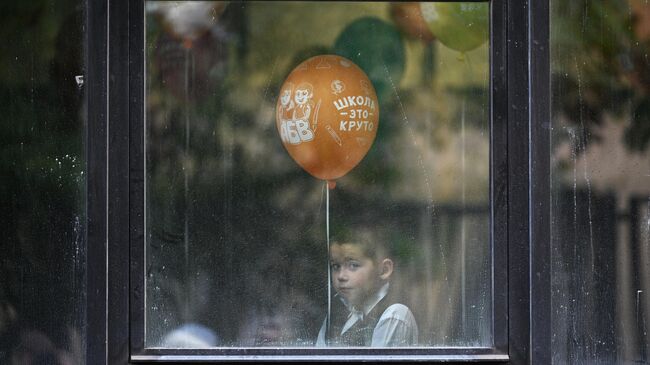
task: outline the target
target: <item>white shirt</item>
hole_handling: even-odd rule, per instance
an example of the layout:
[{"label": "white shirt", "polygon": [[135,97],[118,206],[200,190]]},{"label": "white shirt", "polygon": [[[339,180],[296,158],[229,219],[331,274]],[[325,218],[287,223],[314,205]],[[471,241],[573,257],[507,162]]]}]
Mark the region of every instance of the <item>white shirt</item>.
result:
[{"label": "white shirt", "polygon": [[[400,347],[413,346],[417,345],[418,337],[418,328],[414,316],[408,307],[402,304],[397,303],[390,306],[383,312],[376,325],[373,331],[371,343],[370,347]],[[351,312],[341,331],[342,335],[358,321],[362,320],[387,294],[390,285],[387,282],[376,294],[367,301],[362,310],[357,310],[346,305]],[[326,328],[326,318],[320,329],[316,343],[316,346],[321,347],[326,346],[325,336]]]}]

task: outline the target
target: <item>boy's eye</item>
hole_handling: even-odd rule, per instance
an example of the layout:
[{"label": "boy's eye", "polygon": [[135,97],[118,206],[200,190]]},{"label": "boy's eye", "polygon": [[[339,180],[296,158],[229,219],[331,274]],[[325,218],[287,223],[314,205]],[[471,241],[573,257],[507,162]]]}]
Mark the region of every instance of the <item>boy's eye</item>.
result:
[{"label": "boy's eye", "polygon": [[351,261],[353,262],[349,262],[348,265],[351,270],[355,270],[361,267],[361,264],[357,262]]},{"label": "boy's eye", "polygon": [[333,263],[332,265],[331,263],[331,269],[334,271],[338,271],[340,269],[340,265],[338,264]]}]

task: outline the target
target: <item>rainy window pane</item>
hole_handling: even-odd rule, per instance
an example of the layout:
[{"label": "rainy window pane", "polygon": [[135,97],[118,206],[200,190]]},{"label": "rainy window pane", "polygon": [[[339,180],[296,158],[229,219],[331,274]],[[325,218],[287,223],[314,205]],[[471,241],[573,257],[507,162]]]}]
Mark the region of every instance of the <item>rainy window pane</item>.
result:
[{"label": "rainy window pane", "polygon": [[650,6],[646,0],[622,0],[601,2],[552,0],[551,4],[552,132],[552,296],[553,363],[558,364],[581,364],[648,363],[650,359],[650,231],[650,82]]},{"label": "rainy window pane", "polygon": [[0,38],[3,44],[0,53],[0,231],[2,235],[0,239],[0,364],[84,364],[86,343],[86,248],[84,236],[85,208],[85,168],[84,137],[85,132],[84,93],[75,78],[84,74],[84,2],[77,0],[48,0],[23,2],[2,1],[0,16]]},{"label": "rainy window pane", "polygon": [[[146,2],[146,347],[376,346],[492,346],[492,264],[489,234],[489,59],[487,3],[416,3],[334,2]],[[397,331],[387,330],[395,318]]]}]

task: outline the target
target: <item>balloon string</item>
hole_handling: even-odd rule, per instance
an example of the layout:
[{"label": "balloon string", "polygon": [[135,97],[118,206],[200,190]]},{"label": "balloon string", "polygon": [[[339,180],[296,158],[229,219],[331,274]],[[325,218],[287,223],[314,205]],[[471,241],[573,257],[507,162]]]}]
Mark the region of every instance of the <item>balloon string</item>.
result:
[{"label": "balloon string", "polygon": [[327,248],[327,271],[328,275],[327,279],[328,283],[328,291],[327,296],[328,300],[327,304],[326,335],[326,343],[329,347],[330,338],[331,318],[331,302],[332,298],[331,293],[331,266],[329,262],[330,258],[330,238],[329,215],[330,210],[329,207],[329,202],[330,198],[329,193],[328,183],[329,182],[325,181],[326,199],[326,226]]},{"label": "balloon string", "polygon": [[[190,140],[190,116],[189,118],[190,110],[189,104],[190,94],[189,86],[190,62],[190,48],[185,48],[185,73],[184,77],[185,97],[184,104],[185,112],[185,134],[184,159],[182,164],[184,180],[184,202],[185,206],[184,213],[184,271],[186,283],[186,288],[189,288],[189,280],[190,276],[189,271],[189,218],[190,214],[189,191],[189,170],[188,165],[190,150],[189,152]],[[184,303],[183,316],[187,316],[189,312],[189,301],[186,299]]]}]

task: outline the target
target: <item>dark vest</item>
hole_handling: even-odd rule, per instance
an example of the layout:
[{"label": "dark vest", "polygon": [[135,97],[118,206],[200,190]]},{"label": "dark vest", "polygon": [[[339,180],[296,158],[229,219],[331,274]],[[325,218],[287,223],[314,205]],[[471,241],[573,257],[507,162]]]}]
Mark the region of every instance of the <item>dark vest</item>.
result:
[{"label": "dark vest", "polygon": [[343,303],[339,298],[333,298],[332,303],[332,315],[329,341],[327,346],[342,346],[359,347],[371,345],[373,331],[382,315],[387,308],[392,305],[398,303],[390,292],[365,316],[363,320],[357,322],[343,334],[341,336],[341,331],[348,319],[349,312]]}]

